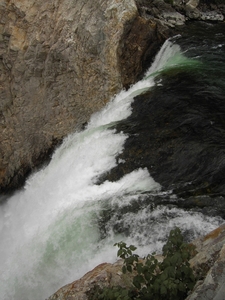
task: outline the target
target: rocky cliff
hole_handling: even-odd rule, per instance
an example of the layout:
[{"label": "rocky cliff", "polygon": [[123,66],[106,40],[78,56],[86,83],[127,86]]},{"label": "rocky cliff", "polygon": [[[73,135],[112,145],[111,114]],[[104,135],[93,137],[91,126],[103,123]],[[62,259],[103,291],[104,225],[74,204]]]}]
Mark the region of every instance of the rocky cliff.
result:
[{"label": "rocky cliff", "polygon": [[142,61],[153,55],[166,36],[158,31],[155,21],[143,19],[139,14],[134,0],[80,0],[76,1],[60,0],[55,1],[31,0],[0,0],[0,133],[0,191],[3,192],[19,186],[29,172],[46,159],[54,148],[66,135],[79,128],[87,121],[92,113],[100,109],[111,97],[125,86],[129,86],[142,71]]}]

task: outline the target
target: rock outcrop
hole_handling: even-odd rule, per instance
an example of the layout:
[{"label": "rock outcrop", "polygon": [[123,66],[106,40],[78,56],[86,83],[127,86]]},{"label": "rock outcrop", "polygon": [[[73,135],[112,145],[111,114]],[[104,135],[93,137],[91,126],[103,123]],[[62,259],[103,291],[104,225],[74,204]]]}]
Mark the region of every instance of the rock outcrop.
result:
[{"label": "rock outcrop", "polygon": [[0,191],[4,192],[17,187],[22,184],[27,174],[46,159],[54,148],[66,135],[79,128],[87,121],[92,113],[98,110],[116,93],[125,86],[130,86],[142,71],[142,61],[147,59],[156,52],[162,42],[166,37],[164,31],[161,35],[154,20],[146,20],[140,17],[134,0],[80,0],[76,1],[60,0],[55,1],[31,0],[0,0],[0,133]]},{"label": "rock outcrop", "polygon": [[69,284],[65,286],[60,289],[54,294],[47,299],[50,300],[54,300],[58,299],[65,300],[69,299],[72,300],[88,300],[88,292],[97,285],[100,287],[112,286],[116,286],[120,285],[124,287],[130,287],[132,280],[130,274],[124,275],[121,270],[124,261],[120,260],[113,264],[107,263],[103,263],[99,265],[91,271],[86,274],[80,279]]},{"label": "rock outcrop", "polygon": [[225,284],[224,286],[225,278],[225,223],[207,235],[193,242],[196,247],[198,253],[195,257],[191,259],[190,264],[197,274],[201,279],[197,283],[193,291],[187,300],[193,300],[197,299],[199,300],[208,299],[221,300],[225,298]]},{"label": "rock outcrop", "polygon": [[[190,260],[190,265],[195,271],[195,273],[199,278],[194,289],[187,298],[187,300],[204,299],[210,299],[222,300],[225,294],[225,288],[224,284],[225,274],[224,272],[225,268],[225,223],[207,235],[196,240],[192,244],[196,246],[196,250],[197,254]],[[61,288],[54,294],[47,299],[50,300],[88,300],[88,292],[97,285],[101,287],[108,286],[115,286],[119,285],[125,287],[130,287],[132,280],[132,273],[123,274],[121,270],[123,262],[122,260],[118,260],[115,264],[104,263],[98,266],[86,274],[80,279],[73,282]]]}]

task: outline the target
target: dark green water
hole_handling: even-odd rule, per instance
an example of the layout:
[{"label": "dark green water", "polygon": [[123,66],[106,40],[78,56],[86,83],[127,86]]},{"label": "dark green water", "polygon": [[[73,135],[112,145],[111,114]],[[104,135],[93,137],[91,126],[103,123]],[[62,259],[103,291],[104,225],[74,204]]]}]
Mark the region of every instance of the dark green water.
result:
[{"label": "dark green water", "polygon": [[[157,85],[148,92],[137,97],[132,106],[133,111],[132,115],[117,126],[117,130],[129,134],[124,151],[119,158],[127,162],[117,165],[106,178],[112,180],[116,180],[132,170],[142,167],[146,167],[154,179],[161,184],[165,193],[164,195],[150,196],[145,202],[152,205],[153,209],[160,206],[171,207],[178,207],[188,211],[195,211],[211,216],[220,216],[225,219],[225,75],[225,24],[209,24],[196,22],[190,23],[188,27],[180,28],[179,32],[172,40],[181,47],[183,57],[176,56],[171,65],[163,69],[156,78]],[[137,200],[135,208],[137,211],[139,206]],[[127,211],[134,208],[127,207]],[[125,225],[125,229],[129,231]]]}]

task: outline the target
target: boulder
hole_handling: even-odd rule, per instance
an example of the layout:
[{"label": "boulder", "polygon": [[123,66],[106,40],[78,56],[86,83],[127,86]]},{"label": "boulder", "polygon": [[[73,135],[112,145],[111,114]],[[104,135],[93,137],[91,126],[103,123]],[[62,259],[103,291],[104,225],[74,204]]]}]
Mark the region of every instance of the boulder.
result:
[{"label": "boulder", "polygon": [[195,9],[199,4],[199,0],[189,0],[186,4],[186,6],[188,6],[192,8],[193,9]]},{"label": "boulder", "polygon": [[217,21],[215,22],[219,21],[223,21],[224,19],[224,17],[222,13],[217,11],[210,11],[206,12],[201,12],[201,20],[206,21],[215,21],[213,22]]},{"label": "boulder", "polygon": [[224,5],[221,3],[216,4],[216,2],[210,1],[189,0],[184,6],[184,10],[186,17],[190,19],[214,22],[219,22],[224,20]]}]

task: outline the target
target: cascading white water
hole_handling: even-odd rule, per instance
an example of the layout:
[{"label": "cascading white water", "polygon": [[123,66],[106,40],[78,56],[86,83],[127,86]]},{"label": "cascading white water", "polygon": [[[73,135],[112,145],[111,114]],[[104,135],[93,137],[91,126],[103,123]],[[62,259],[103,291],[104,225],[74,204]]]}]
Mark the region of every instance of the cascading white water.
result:
[{"label": "cascading white water", "polygon": [[105,239],[101,238],[98,221],[102,211],[107,207],[122,207],[137,199],[141,202],[146,197],[142,192],[160,193],[160,185],[154,181],[146,169],[136,170],[116,182],[105,182],[100,185],[96,184],[98,177],[116,166],[116,157],[123,149],[124,143],[127,137],[123,132],[117,133],[110,126],[118,121],[127,118],[131,113],[131,105],[133,97],[150,88],[155,84],[153,74],[176,61],[176,57],[182,58],[179,46],[166,41],[144,79],[133,86],[127,91],[123,91],[108,103],[104,109],[93,115],[85,130],[73,134],[67,137],[61,147],[56,150],[49,165],[30,177],[27,181],[24,189],[17,193],[0,206],[0,238],[1,242],[0,257],[1,272],[0,279],[0,299],[7,300],[45,299],[63,285],[79,278],[85,273],[103,261],[112,262],[116,260],[116,250],[112,245],[117,241],[123,240],[128,243],[139,244],[139,254],[144,255],[152,251],[160,251],[163,240],[174,225],[184,228],[191,228],[193,232],[204,234],[218,225],[220,221],[218,218],[212,218],[174,208],[159,207],[152,212],[146,207],[136,213],[125,213],[122,219],[123,224],[129,224],[130,233],[129,237],[114,232],[111,225],[114,221],[113,216],[111,222],[107,226],[107,233]]}]

